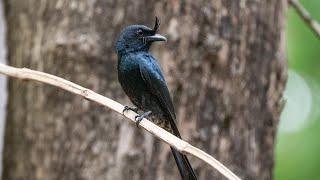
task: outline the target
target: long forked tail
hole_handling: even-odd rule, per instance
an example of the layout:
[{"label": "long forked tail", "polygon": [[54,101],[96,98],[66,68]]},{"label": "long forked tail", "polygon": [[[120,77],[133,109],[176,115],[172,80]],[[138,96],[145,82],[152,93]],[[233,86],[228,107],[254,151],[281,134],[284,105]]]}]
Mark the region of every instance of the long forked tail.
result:
[{"label": "long forked tail", "polygon": [[197,180],[197,178],[194,171],[193,170],[186,156],[179,152],[173,148],[171,146],[171,150],[175,159],[177,165],[181,176],[182,180]]}]

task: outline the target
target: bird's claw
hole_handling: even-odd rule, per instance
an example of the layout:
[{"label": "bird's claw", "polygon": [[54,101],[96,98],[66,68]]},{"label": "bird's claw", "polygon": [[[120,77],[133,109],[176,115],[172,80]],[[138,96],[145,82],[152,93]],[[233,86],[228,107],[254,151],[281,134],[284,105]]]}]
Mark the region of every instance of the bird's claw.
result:
[{"label": "bird's claw", "polygon": [[149,111],[147,112],[146,112],[141,115],[139,115],[135,116],[136,124],[137,127],[139,127],[140,122],[145,118],[149,116],[149,115],[153,112]]},{"label": "bird's claw", "polygon": [[137,113],[138,112],[138,108],[136,107],[131,107],[126,105],[126,107],[125,105],[123,110],[122,113],[123,115],[125,111],[127,111],[131,110]]}]

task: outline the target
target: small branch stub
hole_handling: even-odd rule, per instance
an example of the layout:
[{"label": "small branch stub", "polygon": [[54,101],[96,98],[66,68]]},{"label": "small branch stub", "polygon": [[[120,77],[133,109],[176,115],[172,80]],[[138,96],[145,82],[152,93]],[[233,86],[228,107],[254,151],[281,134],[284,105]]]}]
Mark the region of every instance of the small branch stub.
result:
[{"label": "small branch stub", "polygon": [[298,0],[289,0],[289,2],[291,5],[303,19],[306,24],[307,24],[317,37],[319,40],[320,38],[320,25],[316,20],[312,19],[309,13],[302,5]]}]

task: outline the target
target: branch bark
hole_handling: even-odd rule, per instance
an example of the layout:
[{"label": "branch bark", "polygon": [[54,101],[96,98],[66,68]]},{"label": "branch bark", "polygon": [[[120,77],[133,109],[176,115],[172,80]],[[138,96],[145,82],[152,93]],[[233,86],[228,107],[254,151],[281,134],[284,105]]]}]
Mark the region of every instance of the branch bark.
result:
[{"label": "branch bark", "polygon": [[312,19],[312,18],[309,13],[301,4],[298,0],[289,0],[289,2],[291,5],[303,19],[305,23],[306,23],[319,39],[320,39],[320,25],[316,20]]},{"label": "branch bark", "polygon": [[[26,68],[17,68],[1,64],[0,63],[0,73],[8,76],[17,78],[25,80],[33,80],[44,83],[63,89],[72,93],[83,97],[88,100],[92,101],[109,108],[124,116],[132,122],[135,122],[135,116],[139,114],[132,111],[127,111],[123,113],[124,106],[121,104],[97,93],[91,90],[59,77],[53,75],[38,71],[31,70]],[[201,150],[178,138],[170,133],[144,118],[140,124],[141,127],[155,136],[159,139],[163,141],[176,149],[182,153],[192,155],[202,160],[211,166],[216,169],[226,177],[231,180],[241,180],[235,174],[222,164],[214,158],[208,154]]]}]

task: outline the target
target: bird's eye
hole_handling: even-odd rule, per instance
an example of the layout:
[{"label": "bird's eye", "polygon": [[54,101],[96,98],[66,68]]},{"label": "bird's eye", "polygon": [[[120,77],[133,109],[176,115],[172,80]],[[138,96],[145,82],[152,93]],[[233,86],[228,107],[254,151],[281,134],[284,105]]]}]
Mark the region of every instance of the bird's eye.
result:
[{"label": "bird's eye", "polygon": [[140,28],[139,30],[137,30],[136,34],[140,36],[144,33],[143,32]]}]

